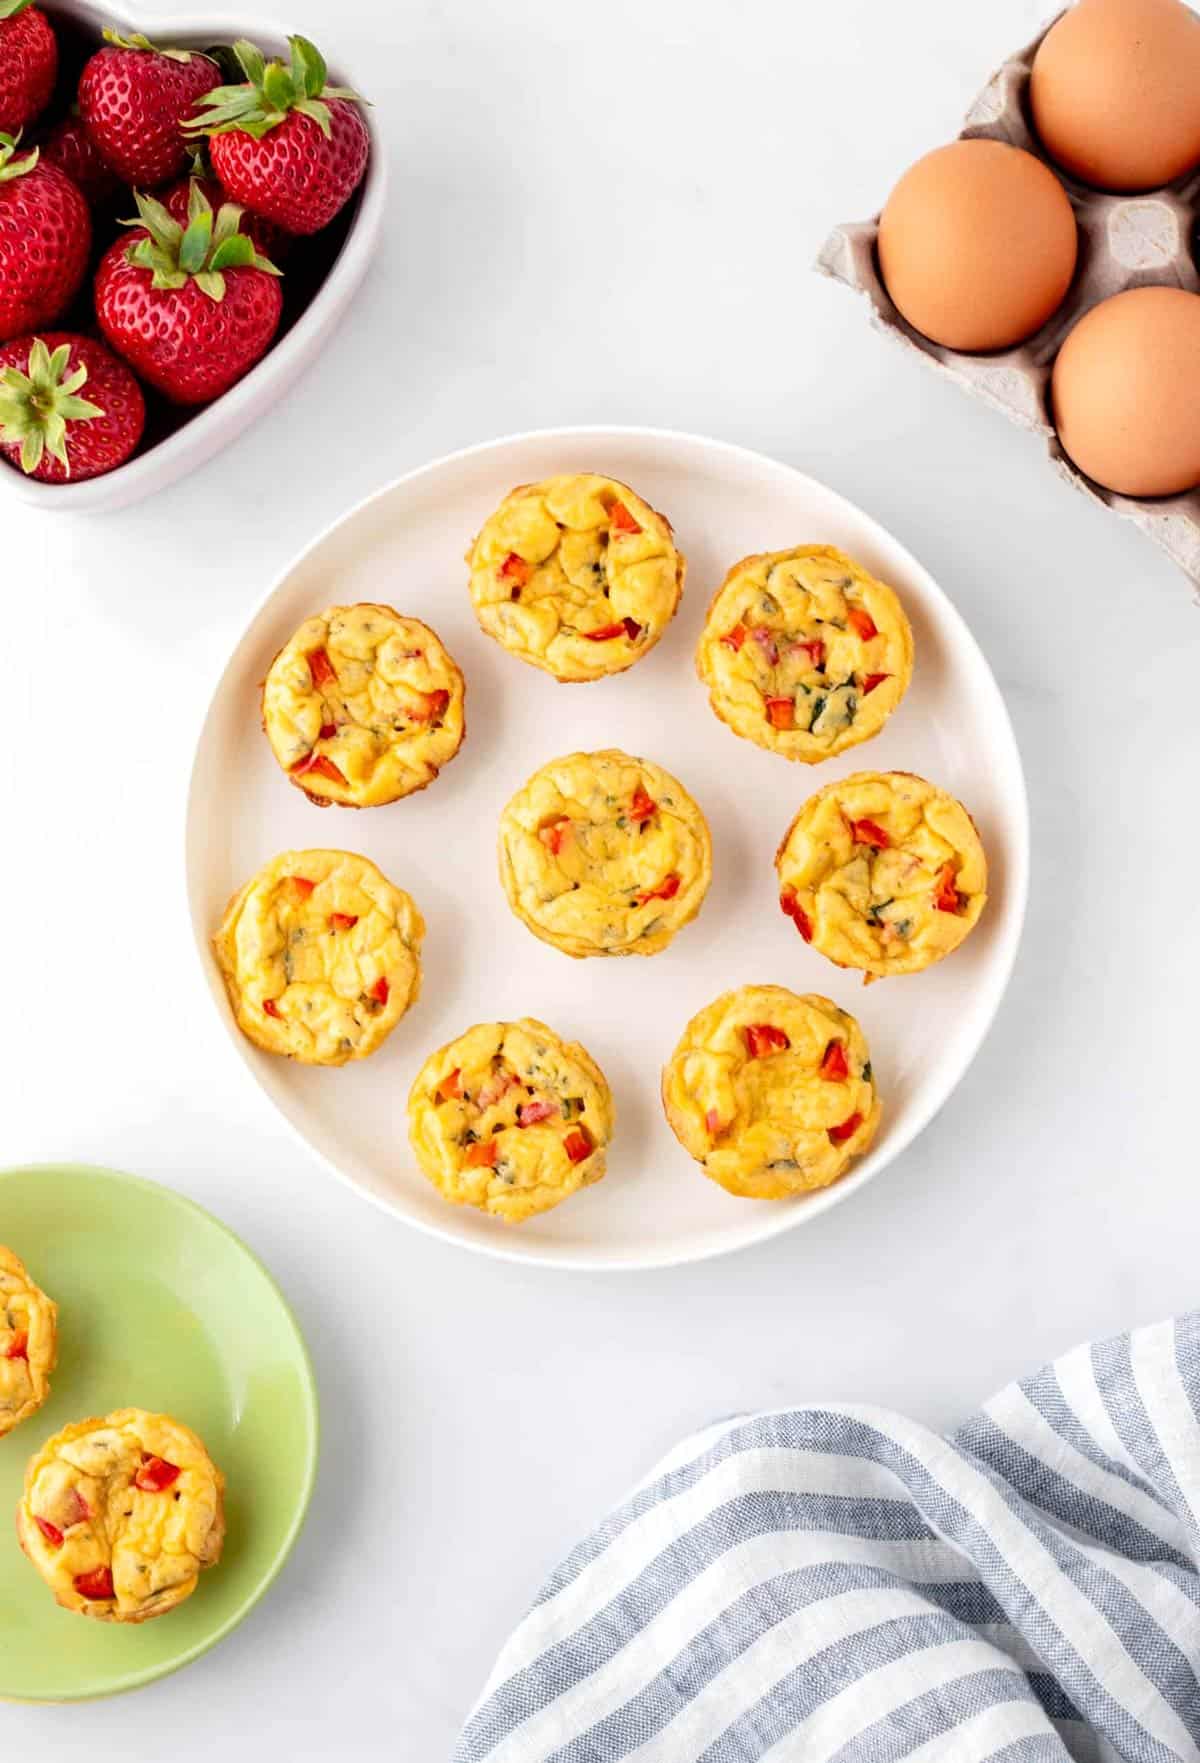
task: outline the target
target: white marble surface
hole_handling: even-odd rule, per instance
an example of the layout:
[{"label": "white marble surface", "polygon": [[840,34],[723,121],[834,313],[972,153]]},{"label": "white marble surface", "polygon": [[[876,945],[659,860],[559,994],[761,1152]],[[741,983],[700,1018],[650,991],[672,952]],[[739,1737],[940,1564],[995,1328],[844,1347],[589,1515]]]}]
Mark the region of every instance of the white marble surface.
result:
[{"label": "white marble surface", "polygon": [[[392,229],[377,270],[317,372],[221,459],[153,504],[95,521],[48,517],[1,499],[7,761],[0,769],[4,1161],[91,1158],[174,1184],[220,1214],[269,1262],[300,1312],[321,1378],[326,1448],[310,1523],[276,1588],[236,1635],[187,1671],[136,1695],[89,1707],[4,1710],[3,1750],[44,1763],[329,1757],[440,1763],[501,1639],[550,1564],[681,1432],[728,1410],[816,1396],[882,1401],[946,1425],[999,1382],[1076,1340],[1196,1302],[1200,1173],[1190,1115],[1200,934],[1197,693],[1200,621],[1184,582],[1142,537],[1061,485],[1031,440],[925,373],[868,330],[855,301],[808,270],[828,224],[869,211],[907,160],[945,136],[990,68],[1039,23],[1039,0],[808,5],[752,0],[732,11],[670,0],[374,3],[291,0],[289,18],[359,70],[393,154]],[[260,589],[328,519],[396,472],[479,437],[577,421],[634,421],[706,431],[770,451],[830,481],[891,526],[959,601],[1007,692],[1031,781],[1036,860],[1027,934],[1009,997],[974,1068],[944,1113],[887,1176],[812,1226],[738,1258],[663,1274],[575,1278],[470,1258],[380,1217],[302,1154],[231,1054],[199,983],[182,895],[182,801],[192,743],[213,676]]]}]

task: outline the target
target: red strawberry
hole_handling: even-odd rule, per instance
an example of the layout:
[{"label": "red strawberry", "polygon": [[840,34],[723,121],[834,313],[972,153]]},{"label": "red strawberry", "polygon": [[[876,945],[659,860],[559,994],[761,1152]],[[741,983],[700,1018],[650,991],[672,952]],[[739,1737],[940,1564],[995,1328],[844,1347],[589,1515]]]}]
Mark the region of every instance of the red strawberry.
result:
[{"label": "red strawberry", "polygon": [[58,50],[55,35],[44,13],[28,0],[0,0],[0,130],[14,135],[34,121],[50,100],[57,76]]},{"label": "red strawberry", "polygon": [[199,97],[220,83],[220,71],[213,61],[199,52],[175,49],[158,50],[140,34],[127,39],[105,30],[106,45],[87,61],[79,81],[78,106],[89,136],[110,168],[127,184],[144,188],[157,186],[179,175],[187,166],[189,151],[180,127]]},{"label": "red strawberry", "polygon": [[28,336],[0,345],[0,453],[27,474],[45,482],[79,481],[112,471],[134,452],[142,435],[146,411],[142,391],[130,370],[98,341],[68,333],[49,331],[36,338]]},{"label": "red strawberry", "polygon": [[136,193],[140,222],[131,239],[116,240],[101,260],[95,283],[96,314],[105,337],[142,377],[179,404],[204,404],[227,390],[262,357],[274,337],[283,307],[276,268],[256,252],[250,238],[238,231],[241,210],[229,203],[216,216],[198,184],[193,188],[186,230],[155,199]]},{"label": "red strawberry", "polygon": [[15,138],[0,133],[0,342],[55,321],[71,302],[85,275],[93,233],[87,203],[75,184],[54,166],[41,166],[37,149],[17,158]]},{"label": "red strawberry", "polygon": [[365,174],[370,138],[356,104],[362,101],[349,89],[326,85],[326,63],[313,45],[304,37],[292,36],[290,71],[277,62],[267,63],[254,44],[241,40],[233,48],[247,79],[245,84],[217,88],[201,97],[188,133],[207,133],[214,171],[229,195],[255,213],[277,222],[291,233],[307,235],[326,227],[349,199]]},{"label": "red strawberry", "polygon": [[121,189],[120,181],[109,168],[88,135],[81,118],[75,113],[60,120],[47,132],[40,146],[41,161],[56,166],[77,185],[93,208],[108,206],[115,200]]},{"label": "red strawberry", "polygon": [[[216,177],[195,171],[170,186],[162,193],[160,200],[172,217],[183,225],[187,222],[191,185],[196,181],[215,211],[229,199]],[[283,229],[272,222],[247,211],[242,213],[239,230],[251,239],[257,252],[276,263],[283,259],[293,241]]]}]

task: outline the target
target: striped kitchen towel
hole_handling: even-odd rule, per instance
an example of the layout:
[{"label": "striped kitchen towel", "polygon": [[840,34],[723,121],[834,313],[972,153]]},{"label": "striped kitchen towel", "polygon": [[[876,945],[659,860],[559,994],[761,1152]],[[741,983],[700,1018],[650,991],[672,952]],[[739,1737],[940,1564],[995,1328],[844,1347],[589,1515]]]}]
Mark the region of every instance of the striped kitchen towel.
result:
[{"label": "striped kitchen towel", "polygon": [[454,1763],[834,1763],[1064,1763],[1069,1757],[1096,1763],[1200,1763],[1200,1312],[1076,1351],[998,1396],[950,1439],[879,1408],[822,1405],[788,1409],[724,1423],[681,1447],[555,1571],[505,1649],[459,1741]]}]

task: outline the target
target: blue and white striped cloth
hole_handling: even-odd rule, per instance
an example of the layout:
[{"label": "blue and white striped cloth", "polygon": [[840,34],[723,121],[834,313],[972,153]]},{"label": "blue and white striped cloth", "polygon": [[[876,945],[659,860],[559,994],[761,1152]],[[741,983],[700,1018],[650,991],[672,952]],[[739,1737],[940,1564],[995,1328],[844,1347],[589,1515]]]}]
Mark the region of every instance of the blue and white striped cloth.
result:
[{"label": "blue and white striped cloth", "polygon": [[861,1406],[792,1408],[722,1424],[680,1448],[557,1569],[505,1649],[459,1741],[454,1763],[931,1763],[1200,1762],[1200,1312],[1076,1351],[998,1396],[949,1440],[893,1413]]}]

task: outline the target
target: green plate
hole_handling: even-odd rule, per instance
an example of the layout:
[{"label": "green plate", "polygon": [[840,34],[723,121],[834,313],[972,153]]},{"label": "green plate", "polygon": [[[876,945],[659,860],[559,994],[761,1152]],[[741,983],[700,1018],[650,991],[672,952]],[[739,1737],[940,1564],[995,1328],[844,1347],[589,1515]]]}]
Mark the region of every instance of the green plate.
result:
[{"label": "green plate", "polygon": [[[256,1258],[215,1218],[167,1188],[107,1170],[75,1165],[45,1165],[0,1172],[0,1241],[12,1248],[59,1307],[59,1359],[48,1404],[0,1441],[0,1700],[53,1702],[112,1695],[150,1682],[197,1658],[236,1626],[272,1583],[298,1535],[312,1491],[318,1456],[318,1405],[312,1368],[297,1324],[278,1288]],[[221,1562],[204,1572],[193,1596],[171,1613],[141,1625],[109,1625],[62,1610],[19,1549],[11,1521],[28,1459],[47,1437],[72,1421],[130,1405],[170,1413],[195,1429],[226,1476],[227,1534]]]}]

